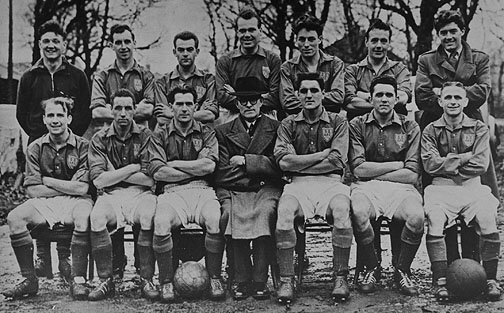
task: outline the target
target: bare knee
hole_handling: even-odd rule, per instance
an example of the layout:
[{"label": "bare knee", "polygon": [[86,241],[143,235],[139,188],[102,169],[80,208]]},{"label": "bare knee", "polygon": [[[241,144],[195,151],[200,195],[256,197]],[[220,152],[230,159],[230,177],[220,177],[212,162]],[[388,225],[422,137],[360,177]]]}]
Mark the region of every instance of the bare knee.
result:
[{"label": "bare knee", "polygon": [[356,231],[361,232],[365,230],[369,224],[370,219],[374,217],[371,213],[372,208],[370,202],[368,198],[361,194],[352,195],[351,202],[351,213],[353,224]]},{"label": "bare knee", "polygon": [[73,216],[73,220],[74,228],[77,232],[78,231],[84,232],[89,230],[90,218],[90,216],[92,208],[91,204],[84,204],[78,206],[74,209]]},{"label": "bare knee", "polygon": [[171,233],[172,228],[176,227],[178,219],[177,214],[173,209],[169,208],[165,208],[161,210],[157,209],[154,218],[154,229],[155,235],[163,236]]},{"label": "bare knee", "polygon": [[155,203],[147,205],[145,205],[139,210],[137,211],[138,217],[136,221],[135,219],[135,223],[140,223],[141,229],[144,230],[151,230],[152,228],[155,213],[156,209]]},{"label": "bare knee", "polygon": [[202,220],[199,222],[204,225],[208,233],[212,234],[216,234],[220,232],[220,228],[219,226],[221,215],[220,205],[218,201],[209,202],[202,210],[201,215]]},{"label": "bare knee", "polygon": [[108,212],[108,210],[112,210],[112,207],[109,208],[106,203],[102,202],[97,202],[100,200],[98,200],[92,210],[90,214],[90,216],[91,230],[95,232],[101,231],[105,229],[109,221]]},{"label": "bare knee", "polygon": [[442,211],[441,209],[437,208],[432,210],[427,214],[428,226],[428,233],[429,235],[438,236],[442,236],[443,234],[444,226],[447,220],[446,216],[445,215]]},{"label": "bare knee", "polygon": [[495,214],[492,213],[494,212],[489,212],[482,210],[480,210],[476,215],[475,220],[477,223],[480,229],[482,235],[485,235],[493,233],[498,232],[498,230],[496,224],[496,218]]},{"label": "bare knee", "polygon": [[281,196],[278,207],[277,229],[282,230],[288,230],[293,228],[294,224],[294,220],[296,216],[296,212],[298,211],[299,205],[298,200],[289,195],[286,196]]},{"label": "bare knee", "polygon": [[346,229],[351,227],[350,214],[350,198],[343,196],[337,196],[330,200],[329,207],[329,211],[333,219],[333,225],[337,228]]}]

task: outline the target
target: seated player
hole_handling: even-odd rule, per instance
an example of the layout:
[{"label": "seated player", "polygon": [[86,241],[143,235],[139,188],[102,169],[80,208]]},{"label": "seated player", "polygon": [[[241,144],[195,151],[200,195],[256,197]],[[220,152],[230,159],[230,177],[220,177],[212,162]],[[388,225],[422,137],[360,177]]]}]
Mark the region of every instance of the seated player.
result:
[{"label": "seated player", "polygon": [[[234,299],[239,300],[244,299],[251,295],[256,299],[260,300],[269,298],[270,293],[266,284],[268,277],[268,267],[270,263],[270,250],[272,246],[271,238],[276,216],[276,210],[283,186],[281,178],[282,174],[274,159],[273,153],[279,122],[273,120],[260,112],[263,100],[261,95],[266,93],[267,89],[261,81],[255,77],[238,78],[234,94],[237,98],[237,107],[239,111],[239,117],[216,128],[216,134],[219,144],[219,164],[215,175],[216,193],[221,203],[223,214],[223,227],[228,226],[226,233],[231,235],[234,255],[234,281],[238,284],[233,291]],[[253,266],[250,258],[251,254],[253,259]],[[251,252],[250,247],[251,243],[253,247]]]},{"label": "seated player", "polygon": [[210,297],[215,300],[225,298],[225,292],[221,279],[221,266],[224,247],[224,238],[219,229],[219,222],[221,213],[219,204],[215,192],[208,182],[210,176],[213,172],[218,161],[218,143],[215,135],[215,131],[208,126],[194,120],[195,102],[197,98],[196,91],[191,87],[185,85],[175,87],[168,95],[168,101],[173,109],[174,117],[169,123],[153,134],[149,147],[150,162],[149,171],[154,180],[163,184],[163,193],[159,195],[154,220],[154,235],[153,246],[159,269],[160,297],[162,302],[175,302],[175,295],[172,282],[174,273],[172,259],[173,241],[171,235],[171,230],[182,225],[186,226],[190,223],[196,223],[206,229],[205,245],[206,251],[205,261],[211,280]]},{"label": "seated player", "polygon": [[89,148],[89,156],[90,176],[98,191],[98,196],[91,214],[91,235],[92,253],[96,263],[97,272],[101,282],[89,295],[89,300],[95,301],[114,296],[115,286],[112,276],[112,243],[107,226],[117,229],[123,228],[127,225],[140,224],[141,228],[138,241],[138,248],[140,260],[140,274],[142,282],[142,296],[148,299],[155,299],[160,295],[152,281],[155,261],[152,246],[152,222],[156,206],[156,198],[151,189],[154,183],[153,179],[146,174],[148,158],[146,153],[146,149],[151,133],[148,128],[140,128],[133,120],[136,105],[134,95],[127,89],[119,89],[111,97],[113,120],[112,124],[102,129],[93,136]]},{"label": "seated player", "polygon": [[294,298],[294,250],[296,245],[295,220],[312,218],[317,216],[323,217],[334,226],[332,231],[334,286],[331,297],[339,301],[347,299],[350,293],[347,282],[348,264],[352,235],[350,216],[350,198],[349,187],[341,183],[343,171],[346,165],[348,149],[348,124],[346,120],[335,113],[327,112],[321,103],[324,97],[323,80],[318,73],[301,73],[297,76],[299,84],[297,94],[303,108],[298,114],[289,116],[283,120],[278,130],[278,136],[274,152],[275,157],[281,169],[293,176],[292,183],[286,185],[278,206],[278,217],[276,228],[277,259],[279,264],[281,284],[277,294],[280,303],[290,303]]},{"label": "seated player", "polygon": [[88,142],[84,139],[73,134],[68,127],[72,119],[73,100],[60,97],[42,101],[43,121],[49,133],[32,142],[27,149],[26,164],[26,174],[24,182],[28,196],[31,198],[10,212],[7,219],[10,230],[11,243],[20,267],[21,273],[26,279],[13,288],[2,292],[7,297],[18,298],[28,295],[35,295],[38,291],[38,280],[35,274],[33,258],[33,242],[26,225],[48,225],[51,230],[56,224],[73,225],[74,230],[71,242],[71,252],[72,260],[70,293],[74,299],[86,299],[89,291],[86,287],[86,275],[89,250],[89,216],[93,204],[91,198],[87,194],[89,185],[87,158]]},{"label": "seated player", "polygon": [[375,291],[375,283],[380,277],[379,265],[374,245],[374,234],[370,221],[383,216],[393,221],[402,222],[401,245],[395,264],[395,280],[403,294],[417,296],[418,292],[410,278],[410,267],[420,244],[423,233],[424,215],[421,196],[415,187],[420,169],[419,160],[420,129],[416,121],[408,121],[405,116],[395,112],[394,107],[398,100],[397,80],[392,76],[378,76],[371,81],[369,102],[374,106],[371,112],[355,118],[350,122],[350,136],[349,163],[354,175],[359,180],[351,186],[352,219],[356,241],[362,254],[366,270],[364,278],[359,284],[359,289],[366,294]]},{"label": "seated player", "polygon": [[489,187],[481,184],[481,177],[487,170],[490,160],[489,129],[483,122],[468,117],[463,111],[468,103],[467,93],[462,83],[458,82],[445,82],[442,87],[440,93],[439,105],[443,110],[443,115],[437,120],[429,124],[424,130],[421,141],[421,157],[425,171],[433,177],[432,184],[426,187],[424,193],[424,208],[428,220],[427,249],[433,274],[434,294],[439,301],[445,301],[450,298],[446,287],[447,258],[443,230],[453,225],[457,217],[461,216],[466,224],[472,223],[481,237],[480,250],[481,259],[487,276],[487,297],[494,302],[500,299],[501,289],[496,279],[500,248],[499,233],[496,224],[497,209],[499,202],[492,194]]}]

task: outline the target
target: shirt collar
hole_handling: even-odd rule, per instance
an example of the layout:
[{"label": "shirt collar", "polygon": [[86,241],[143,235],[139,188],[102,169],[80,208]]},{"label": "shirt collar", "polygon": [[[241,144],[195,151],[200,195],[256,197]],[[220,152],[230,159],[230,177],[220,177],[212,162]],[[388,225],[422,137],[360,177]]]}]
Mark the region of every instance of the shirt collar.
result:
[{"label": "shirt collar", "polygon": [[[458,60],[461,56],[463,54],[461,54],[463,49],[463,45],[461,44],[459,48],[455,51],[456,55],[456,59]],[[451,53],[444,49],[443,49],[448,59],[450,57]]]},{"label": "shirt collar", "polygon": [[[176,66],[174,70],[170,73],[169,78],[172,80],[181,77],[180,73],[178,69],[178,66]],[[195,67],[194,70],[189,77],[196,76],[203,77],[204,75],[203,71]]]},{"label": "shirt collar", "polygon": [[[320,117],[319,116],[319,120],[321,120],[327,123],[330,123],[330,119],[328,114],[324,107],[323,110],[323,111]],[[301,121],[306,121],[305,116],[304,118],[303,110],[302,110],[294,117],[294,121],[298,122]]]},{"label": "shirt collar", "polygon": [[[202,125],[196,121],[194,119],[193,122],[191,129],[190,128],[187,134],[187,135],[191,134],[193,132],[197,132],[202,133]],[[167,127],[168,136],[169,136],[173,133],[171,132],[178,132],[180,135],[181,133],[175,125],[174,119],[172,119],[170,123]]]},{"label": "shirt collar", "polygon": [[[469,118],[465,113],[463,113],[463,117],[461,123],[457,125],[454,129],[461,128],[470,128],[475,126],[477,122],[477,120]],[[446,122],[443,114],[439,119],[433,122],[433,126],[436,127],[444,128],[448,128],[448,124]]]},{"label": "shirt collar", "polygon": [[[402,125],[402,121],[399,115],[394,111],[391,112],[393,112],[392,119],[385,125],[388,125],[394,123],[399,124],[397,125]],[[373,109],[368,115],[365,122],[367,124],[374,122],[376,122],[378,125],[378,121],[375,117],[374,112],[375,110]]]},{"label": "shirt collar", "polygon": [[[245,55],[241,52],[241,48],[240,47],[236,49],[232,51],[231,50],[230,56],[231,58],[235,58],[240,57]],[[262,57],[266,57],[266,51],[260,46],[259,45],[257,52],[253,55],[258,55]]]},{"label": "shirt collar", "polygon": [[[45,65],[44,66],[43,58],[41,58],[30,68],[30,72],[31,71],[38,69],[47,69]],[[58,69],[56,71],[62,70],[66,68],[69,63],[67,59],[63,56],[62,59],[62,63]]]},{"label": "shirt collar", "polygon": [[[117,132],[116,131],[114,122],[112,122],[107,131],[106,134],[107,137],[116,136],[117,136]],[[140,129],[137,124],[133,121],[132,124],[130,132],[132,134],[140,134]]]},{"label": "shirt collar", "polygon": [[[373,68],[369,61],[369,57],[367,55],[367,57],[360,61],[358,64],[359,67],[366,67],[372,69],[374,69]],[[386,69],[390,68],[399,62],[390,60],[386,55],[386,60],[384,64],[383,63],[382,68],[385,67]]]},{"label": "shirt collar", "polygon": [[[74,147],[77,147],[77,142],[76,137],[70,129],[68,129],[69,133],[69,136],[66,143],[68,145],[70,145]],[[51,144],[50,134],[48,133],[44,135],[41,140],[41,144]]]},{"label": "shirt collar", "polygon": [[[333,60],[334,60],[334,56],[332,56],[323,52],[324,51],[319,50],[319,54],[320,56],[319,60],[319,64],[321,64],[325,62],[329,62]],[[289,60],[288,61],[289,63],[296,64],[300,64],[302,60],[301,54],[299,53]]]},{"label": "shirt collar", "polygon": [[[110,64],[106,70],[109,71],[116,71],[119,73],[121,72],[118,66],[117,65],[117,60],[116,60],[111,64]],[[139,74],[141,74],[141,68],[137,61],[135,59],[132,68],[125,72],[131,71],[135,71]]]}]

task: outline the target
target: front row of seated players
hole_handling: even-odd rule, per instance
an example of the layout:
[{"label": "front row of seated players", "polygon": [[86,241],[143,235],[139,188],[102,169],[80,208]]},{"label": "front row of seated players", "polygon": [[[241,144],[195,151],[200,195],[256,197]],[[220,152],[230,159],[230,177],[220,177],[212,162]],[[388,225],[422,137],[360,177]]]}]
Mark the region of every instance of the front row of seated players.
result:
[{"label": "front row of seated players", "polygon": [[490,187],[481,184],[481,177],[487,170],[490,160],[489,129],[483,122],[468,117],[463,111],[469,101],[465,88],[461,82],[448,82],[442,85],[438,102],[443,111],[442,116],[427,126],[422,134],[421,147],[421,157],[425,171],[434,178],[431,185],[425,187],[424,198],[424,208],[428,220],[427,249],[431,263],[436,298],[441,301],[447,300],[449,296],[446,286],[447,256],[443,231],[444,227],[449,227],[454,224],[457,217],[461,216],[466,224],[473,224],[477,232],[481,236],[480,247],[480,254],[487,277],[487,297],[494,302],[500,298],[501,290],[496,280],[500,246],[499,234],[496,224],[497,208],[500,202],[492,195]]},{"label": "front row of seated players", "polygon": [[[256,204],[263,203],[258,195],[269,190],[252,189],[260,175],[259,187],[269,186],[268,176],[278,178],[275,166],[271,161],[271,141],[263,146],[264,156],[254,155],[254,145],[273,136],[277,123],[259,115],[260,100],[257,93],[249,94],[237,92],[241,117],[217,128],[223,151],[218,170],[219,197],[229,222],[221,219],[220,207],[215,193],[206,180],[216,167],[218,146],[214,131],[193,120],[194,89],[179,86],[170,93],[169,100],[173,104],[174,120],[147,139],[140,141],[134,136],[141,136],[132,121],[134,107],[130,95],[119,93],[114,99],[114,124],[94,137],[87,154],[87,143],[67,130],[71,101],[64,99],[54,99],[44,102],[44,120],[50,133],[29,146],[26,185],[31,199],[12,211],[8,217],[13,247],[25,281],[3,294],[14,298],[36,293],[38,288],[33,266],[33,247],[27,224],[74,224],[75,228],[72,244],[72,296],[97,300],[113,295],[110,240],[105,225],[120,227],[119,223],[134,222],[142,224],[140,240],[142,291],[144,297],[169,302],[174,300],[171,229],[194,221],[206,228],[207,268],[212,278],[211,298],[219,299],[224,297],[220,273],[224,243],[222,234],[228,224],[236,248],[237,268],[245,272],[236,275],[239,283],[234,295],[238,299],[248,296],[252,281],[252,294],[259,298],[267,297],[265,264],[256,261],[254,272],[250,277],[249,244],[253,241],[255,259],[265,254],[269,235],[265,219],[274,220],[268,213],[261,212],[257,229],[243,234],[240,226],[249,213],[258,213],[239,201],[252,198]],[[287,184],[279,201],[275,235],[281,279],[278,297],[282,303],[294,300],[293,256],[296,239],[293,223],[300,218],[323,216],[333,225],[334,276],[333,299],[344,300],[350,296],[346,278],[352,234],[351,216],[358,246],[364,250],[367,270],[359,289],[365,292],[373,291],[376,278],[376,257],[372,244],[374,235],[369,226],[369,219],[381,215],[404,222],[401,250],[394,263],[396,280],[403,294],[413,295],[417,292],[409,277],[411,263],[418,248],[423,230],[423,217],[420,196],[413,187],[418,172],[418,125],[391,110],[397,100],[396,81],[389,77],[376,77],[370,87],[373,111],[348,123],[337,114],[326,112],[322,105],[322,81],[317,73],[300,74],[298,92],[303,108],[301,112],[284,120],[278,128],[274,155],[281,170],[293,176],[292,183]],[[446,248],[443,238],[443,228],[461,214],[467,223],[474,223],[482,238],[481,255],[488,279],[487,295],[492,300],[499,300],[500,290],[496,278],[500,242],[495,220],[498,201],[479,180],[489,163],[489,139],[487,126],[461,113],[468,101],[464,87],[458,83],[449,83],[442,88],[439,104],[445,112],[442,117],[428,126],[422,136],[421,156],[425,170],[435,178],[432,185],[426,188],[424,199],[429,226],[427,246],[432,265],[436,299],[445,300],[449,297],[446,288]],[[87,235],[91,215],[91,243],[102,282],[88,296],[84,283],[89,243]],[[108,186],[139,189],[137,193],[127,196],[133,206],[108,205],[99,208],[122,189],[110,190]],[[87,160],[88,154],[93,182],[102,190],[92,213],[91,201],[87,196]],[[340,182],[349,153],[350,165],[359,181],[349,188]],[[153,183],[145,171],[156,181],[164,182],[164,193],[158,197],[154,218],[152,206],[156,199],[148,190]],[[144,195],[152,199],[150,211],[135,210],[136,201],[130,199]],[[153,261],[151,246],[158,261],[160,287],[158,292],[152,283]],[[242,177],[243,190],[230,183],[235,176]],[[279,190],[273,190],[268,205],[275,203]],[[118,141],[107,146],[102,140]],[[253,135],[262,130],[264,136]],[[154,240],[151,232],[154,219]]]},{"label": "front row of seated players", "polygon": [[71,252],[72,258],[71,275],[74,279],[71,284],[71,293],[80,297],[83,289],[87,270],[87,263],[90,246],[89,237],[89,217],[93,204],[91,197],[87,195],[88,189],[88,142],[84,139],[73,134],[68,127],[72,119],[71,113],[74,101],[66,98],[52,98],[42,102],[43,121],[49,133],[32,142],[27,149],[26,166],[26,173],[24,185],[30,199],[25,202],[10,212],[7,218],[10,231],[11,243],[19,265],[24,280],[13,288],[2,292],[6,297],[19,298],[28,295],[35,295],[38,291],[38,280],[35,274],[33,255],[33,241],[27,226],[32,225],[47,225],[51,228],[58,224],[75,226],[71,242]]}]

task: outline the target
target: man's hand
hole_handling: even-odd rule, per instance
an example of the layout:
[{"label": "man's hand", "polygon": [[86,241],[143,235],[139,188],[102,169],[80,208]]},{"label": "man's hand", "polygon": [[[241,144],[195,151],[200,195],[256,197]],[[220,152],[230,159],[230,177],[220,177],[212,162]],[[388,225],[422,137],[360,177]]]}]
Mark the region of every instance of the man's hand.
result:
[{"label": "man's hand", "polygon": [[92,118],[95,119],[107,119],[112,120],[113,118],[111,107],[111,105],[110,104],[106,104],[105,107],[97,107],[92,110]]},{"label": "man's hand", "polygon": [[235,92],[234,88],[230,85],[228,84],[224,84],[223,87],[226,92],[226,93],[230,94]]},{"label": "man's hand", "polygon": [[139,102],[136,106],[135,111],[135,115],[141,116],[144,117],[148,117],[152,116],[153,112],[153,104],[148,102],[143,99],[143,100]]},{"label": "man's hand", "polygon": [[236,155],[232,157],[231,157],[230,161],[230,165],[234,166],[232,167],[244,166],[245,164],[245,157],[243,156]]},{"label": "man's hand", "polygon": [[356,94],[356,96],[364,100],[369,101],[370,95],[370,93],[369,92],[357,91]]},{"label": "man's hand", "polygon": [[472,156],[472,152],[470,151],[468,152],[459,154],[460,160],[460,162],[461,166],[465,165],[470,160]]},{"label": "man's hand", "polygon": [[432,90],[434,91],[432,92],[438,96],[440,96],[441,92],[441,88],[437,87],[434,87]]}]

